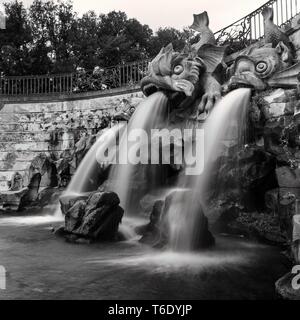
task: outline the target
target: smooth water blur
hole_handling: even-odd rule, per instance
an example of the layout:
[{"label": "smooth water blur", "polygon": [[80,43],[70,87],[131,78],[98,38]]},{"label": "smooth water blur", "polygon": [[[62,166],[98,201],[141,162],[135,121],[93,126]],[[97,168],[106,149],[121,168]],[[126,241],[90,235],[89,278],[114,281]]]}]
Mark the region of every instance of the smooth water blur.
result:
[{"label": "smooth water blur", "polygon": [[[138,150],[142,150],[141,143],[138,136],[134,135],[136,129],[141,129],[151,137],[151,129],[161,128],[165,125],[168,105],[168,99],[164,93],[158,92],[149,97],[139,105],[128,124],[118,125],[106,131],[96,142],[86,156],[77,170],[66,192],[68,194],[79,194],[89,191],[89,187],[97,178],[99,166],[104,160],[104,152],[107,148],[116,147],[111,154],[111,161],[113,157],[118,164],[112,165],[107,182],[108,188],[118,194],[122,206],[125,210],[125,217],[132,212],[132,203],[139,202],[146,186],[147,191],[153,189],[152,180],[156,179],[155,171],[157,166],[149,164],[145,166],[132,164],[128,161],[132,151],[135,155]],[[195,243],[199,237],[202,222],[199,213],[202,209],[207,186],[210,184],[213,175],[214,166],[212,165],[222,152],[225,144],[229,142],[238,144],[245,121],[245,116],[250,96],[250,89],[237,89],[226,96],[217,104],[204,124],[204,152],[197,161],[203,161],[204,170],[201,175],[195,176],[182,175],[174,189],[178,191],[181,186],[190,190],[178,194],[167,212],[167,219],[169,230],[169,246],[176,251],[187,252],[193,250]],[[137,237],[132,226],[126,220],[120,228],[126,239],[133,239]],[[191,145],[189,155],[193,154],[192,150],[195,146]],[[142,180],[142,187],[138,183],[138,179]],[[116,144],[117,136],[119,140]]]},{"label": "smooth water blur", "polygon": [[285,260],[280,254],[280,248],[259,245],[236,238],[217,237],[217,246],[211,250],[193,254],[189,253],[179,253],[156,250],[132,241],[113,243],[97,243],[90,245],[75,245],[53,235],[49,230],[52,226],[57,227],[60,223],[48,223],[31,225],[7,224],[8,220],[4,217],[0,217],[0,262],[8,271],[7,289],[1,292],[1,299],[98,299],[131,300],[148,299],[152,300],[219,299],[271,299],[275,298],[274,284],[277,279],[288,271]]},{"label": "smooth water blur", "polygon": [[129,136],[137,129],[142,129],[148,133],[148,138],[150,135],[150,130],[155,128],[162,123],[166,113],[168,100],[165,94],[161,92],[157,92],[149,97],[140,104],[133,115],[128,125],[127,132],[128,133],[124,133],[120,141],[119,152],[119,162],[120,164],[113,166],[109,177],[108,182],[112,190],[117,193],[121,201],[121,205],[127,214],[130,209],[130,202],[134,193],[138,192],[135,183],[137,182],[134,180],[142,174],[136,170],[142,170],[140,166],[129,163],[128,158],[130,158],[130,152],[134,152],[141,147],[141,141],[137,141],[133,136],[131,137],[135,148],[131,148],[130,142],[128,142],[126,134]]},{"label": "smooth water blur", "polygon": [[177,200],[169,207],[168,216],[170,234],[169,239],[171,248],[188,251],[193,249],[193,245],[199,234],[199,216],[202,205],[206,205],[204,197],[207,191],[207,186],[210,185],[215,176],[213,171],[215,168],[213,164],[215,160],[219,157],[223,150],[225,140],[239,144],[240,133],[245,125],[245,117],[250,97],[250,89],[243,88],[231,92],[220,101],[214,108],[204,125],[204,156],[198,161],[204,161],[204,170],[202,174],[197,176],[182,176],[178,182],[178,186],[185,186],[191,189],[188,197],[182,196],[182,202]]},{"label": "smooth water blur", "polygon": [[3,226],[29,226],[40,225],[44,224],[51,223],[63,222],[64,220],[62,215],[58,216],[52,215],[33,215],[31,216],[21,216],[5,217],[1,218],[0,223]]},{"label": "smooth water blur", "polygon": [[[85,192],[91,191],[90,185],[95,185],[100,166],[108,162],[112,163],[116,162],[119,164],[113,164],[107,181],[110,190],[116,192],[120,199],[122,207],[126,210],[129,205],[132,193],[135,186],[133,176],[140,167],[127,162],[131,152],[136,152],[140,145],[135,140],[139,138],[133,135],[135,129],[142,129],[148,133],[159,124],[161,123],[166,112],[167,104],[167,98],[164,93],[159,92],[152,95],[139,105],[128,124],[122,123],[107,130],[104,134],[100,136],[82,161],[64,194],[70,194],[79,195]],[[132,148],[126,138],[130,136],[136,148]],[[107,159],[106,150],[110,150],[110,159]],[[105,153],[106,159],[102,158]]]},{"label": "smooth water blur", "polygon": [[125,124],[120,124],[122,125],[117,125],[109,129],[100,136],[89,151],[80,164],[69,185],[65,193],[68,194],[81,194],[85,192],[89,191],[89,184],[96,179],[98,172],[100,159],[97,159],[97,154],[102,150],[106,150],[112,144],[114,146],[117,134],[125,128]]}]

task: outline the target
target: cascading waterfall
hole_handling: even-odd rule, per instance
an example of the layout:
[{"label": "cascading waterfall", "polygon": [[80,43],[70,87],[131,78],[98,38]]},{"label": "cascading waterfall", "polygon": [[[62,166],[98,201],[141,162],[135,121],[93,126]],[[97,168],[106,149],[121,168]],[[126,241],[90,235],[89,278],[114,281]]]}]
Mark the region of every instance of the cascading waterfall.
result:
[{"label": "cascading waterfall", "polygon": [[[109,129],[98,138],[92,147],[84,158],[80,164],[67,189],[65,194],[81,194],[90,191],[90,184],[97,178],[97,174],[99,166],[99,162],[97,160],[97,155],[100,151],[104,151],[108,148],[115,143],[117,135],[125,129],[125,124],[120,124]],[[112,157],[116,155],[113,153]]]},{"label": "cascading waterfall", "polygon": [[[245,124],[246,112],[250,97],[250,89],[243,88],[231,92],[222,99],[214,108],[204,125],[204,149],[205,153],[199,161],[204,161],[204,170],[202,174],[197,176],[183,176],[178,181],[178,186],[184,186],[190,189],[190,195],[187,199],[184,195],[179,200],[177,196],[176,202],[172,203],[168,211],[169,237],[169,244],[172,249],[177,250],[192,251],[195,240],[199,235],[199,213],[201,209],[201,205],[205,205],[205,194],[209,185],[213,182],[210,180],[214,177],[213,170],[215,169],[214,162],[223,150],[222,145],[226,139],[233,140],[239,139],[239,130],[236,131],[231,128],[242,128]],[[217,185],[217,180],[214,184]]]},{"label": "cascading waterfall", "polygon": [[[250,89],[236,89],[223,98],[215,107],[204,125],[204,147],[205,153],[199,161],[204,161],[204,172],[197,176],[183,176],[179,178],[174,190],[189,190],[189,197],[177,197],[175,202],[170,205],[168,212],[169,244],[172,249],[178,251],[191,251],[195,240],[199,234],[199,211],[204,202],[204,196],[207,186],[211,183],[210,179],[214,169],[213,163],[222,150],[222,143],[227,139],[231,140],[238,139],[239,133],[231,128],[241,128],[245,122],[245,116],[250,96]],[[130,163],[131,154],[142,148],[137,136],[140,132],[135,129],[142,129],[149,134],[151,129],[162,127],[166,119],[168,104],[168,100],[165,94],[161,92],[157,92],[141,103],[128,124],[120,124],[108,130],[97,140],[80,165],[65,194],[81,194],[85,192],[92,191],[90,185],[94,185],[98,169],[105,159],[100,158],[108,148],[117,146],[111,154],[111,158],[118,157],[114,159],[118,164],[112,165],[107,182],[108,188],[117,193],[121,201],[121,205],[125,210],[126,215],[130,214],[130,207],[133,197],[138,192],[135,188],[136,179],[142,172],[137,170],[141,166]],[[119,136],[119,142],[116,146],[116,136]],[[150,163],[147,170],[153,169]],[[227,138],[234,133],[235,137]],[[146,181],[150,190],[150,182]]]},{"label": "cascading waterfall", "polygon": [[[124,130],[126,124],[121,124],[108,129],[99,137],[83,159],[78,168],[69,185],[63,195],[80,195],[86,192],[91,191],[97,182],[97,177],[99,173],[99,164],[96,158],[97,153],[100,150],[106,150],[110,145],[114,143],[118,134]],[[58,217],[62,217],[60,206],[59,204],[55,211],[54,216]]]},{"label": "cascading waterfall", "polygon": [[[99,167],[106,164],[109,159],[103,157],[107,150],[110,150],[111,154],[109,161],[115,160],[117,164],[112,166],[107,182],[110,190],[115,192],[120,196],[121,204],[125,209],[126,213],[128,207],[128,203],[131,197],[131,191],[133,187],[132,174],[133,176],[136,166],[127,162],[131,155],[127,151],[134,152],[141,147],[139,143],[136,144],[135,130],[142,129],[149,133],[151,129],[159,125],[163,120],[167,110],[167,98],[164,93],[159,92],[152,95],[139,105],[129,123],[122,123],[109,129],[103,134],[97,140],[84,158],[71,181],[65,193],[68,195],[79,195],[86,192],[92,191],[91,186],[95,186],[95,180],[99,171]],[[134,143],[136,148],[130,148],[130,142],[126,140],[128,136]],[[120,143],[116,144],[118,136]],[[115,149],[118,145],[118,150]]]},{"label": "cascading waterfall", "polygon": [[[121,137],[119,148],[119,156],[118,165],[114,165],[109,176],[108,181],[111,190],[117,193],[121,202],[121,206],[126,210],[124,211],[128,214],[130,210],[130,202],[132,194],[136,192],[136,189],[134,192],[135,183],[133,180],[133,176],[137,177],[137,176],[143,174],[141,169],[137,174],[137,170],[142,168],[138,165],[132,164],[129,160],[132,156],[132,154],[137,152],[137,150],[141,150],[141,142],[137,136],[140,132],[139,129],[145,130],[149,137],[150,130],[160,125],[163,121],[167,111],[168,100],[165,94],[161,92],[157,92],[141,103],[133,115],[128,125],[128,127]],[[98,157],[98,160],[101,164],[101,158]]]}]

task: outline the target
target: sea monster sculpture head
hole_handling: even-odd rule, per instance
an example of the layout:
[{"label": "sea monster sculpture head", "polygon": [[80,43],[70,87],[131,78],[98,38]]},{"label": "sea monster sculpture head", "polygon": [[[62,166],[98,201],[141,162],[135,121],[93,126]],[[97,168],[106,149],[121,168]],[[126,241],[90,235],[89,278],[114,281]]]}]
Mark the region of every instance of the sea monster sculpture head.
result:
[{"label": "sea monster sculpture head", "polygon": [[259,91],[264,90],[269,87],[295,87],[299,84],[297,77],[300,71],[300,64],[299,62],[295,64],[293,60],[293,45],[289,42],[289,38],[275,25],[272,19],[273,11],[271,8],[266,8],[263,12],[265,23],[265,39],[264,44],[260,47],[253,47],[241,53],[241,55],[237,57],[232,66],[229,68],[227,73],[230,79],[228,85],[230,90],[240,87],[248,87]]},{"label": "sea monster sculpture head", "polygon": [[148,76],[143,79],[141,84],[143,92],[148,96],[154,92],[161,90],[175,91],[184,92],[188,96],[192,96],[198,81],[199,75],[205,71],[205,66],[201,60],[201,59],[192,54],[186,55],[174,51],[171,43],[166,47],[161,49],[161,50],[154,60],[149,65]]},{"label": "sea monster sculpture head", "polygon": [[269,87],[284,87],[286,86],[291,87],[296,86],[298,82],[297,77],[300,71],[300,64],[291,65],[289,58],[289,48],[281,41],[274,49],[271,44],[262,46],[264,47],[250,49],[247,53],[239,56],[235,61],[229,72],[230,79],[229,84],[229,89],[234,89],[238,87],[249,87],[258,90],[263,90]]},{"label": "sea monster sculpture head", "polygon": [[160,53],[157,56],[149,65],[148,75],[141,81],[142,90],[147,96],[159,90],[165,90],[183,92],[188,96],[192,96],[198,88],[200,77],[206,72],[213,72],[222,61],[224,56],[224,48],[223,48],[208,44],[202,46],[197,52],[191,47],[186,47],[183,52],[179,53],[174,51],[172,44],[170,44],[166,47],[161,49]]},{"label": "sea monster sculpture head", "polygon": [[182,92],[188,97],[193,97],[199,95],[203,91],[201,80],[204,74],[213,73],[216,69],[224,60],[225,47],[220,47],[215,44],[214,36],[209,27],[209,22],[207,12],[204,12],[198,15],[194,15],[194,22],[191,28],[196,30],[201,33],[201,37],[200,41],[192,46],[187,45],[182,52],[175,52],[171,43],[162,49],[153,61],[149,65],[148,75],[142,80],[141,85],[143,91],[147,97],[157,91],[161,90],[165,91]]}]

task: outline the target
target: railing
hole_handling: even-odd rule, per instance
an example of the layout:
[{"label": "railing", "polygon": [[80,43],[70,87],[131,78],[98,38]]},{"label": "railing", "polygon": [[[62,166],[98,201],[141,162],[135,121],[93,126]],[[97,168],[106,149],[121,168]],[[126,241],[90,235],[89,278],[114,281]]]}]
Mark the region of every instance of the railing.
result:
[{"label": "railing", "polygon": [[78,72],[74,75],[73,82],[73,92],[79,92],[104,90],[124,87],[128,87],[133,86],[139,83],[146,74],[148,69],[149,60],[142,60],[144,61],[133,62],[103,69],[97,70],[92,71],[94,72],[85,72],[87,71]]},{"label": "railing", "polygon": [[250,14],[227,27],[222,29],[215,33],[215,36],[219,45],[227,45],[229,48],[228,54],[241,50],[263,38],[264,34],[264,23],[262,15],[262,10],[266,7],[272,7],[274,12],[274,23],[281,27],[289,24],[293,18],[300,12],[300,0],[271,0]]},{"label": "railing", "polygon": [[73,74],[58,74],[60,75],[26,76],[16,76],[0,77],[0,95],[8,96],[23,95],[34,95],[51,94],[72,93],[73,89]]},{"label": "railing", "polygon": [[134,62],[103,69],[97,72],[87,72],[82,69],[78,72],[71,74],[44,75],[38,76],[8,76],[0,77],[0,96],[33,95],[69,94],[90,91],[106,90],[128,86],[133,86],[141,81],[147,72],[149,60],[144,60],[146,61]]},{"label": "railing", "polygon": [[[31,95],[58,94],[67,94],[90,91],[104,90],[124,87],[133,86],[139,83],[146,74],[148,69],[149,60],[133,62],[91,72],[87,72],[83,70],[74,74],[68,74],[37,76],[0,77],[0,96]],[[250,14],[227,27],[222,29],[215,33],[218,45],[228,45],[228,54],[242,50],[251,44],[263,38],[264,32],[264,24],[261,12],[266,7],[272,7],[274,11],[274,21],[277,25],[282,26],[288,25],[292,19],[300,12],[300,0],[271,0]]]}]

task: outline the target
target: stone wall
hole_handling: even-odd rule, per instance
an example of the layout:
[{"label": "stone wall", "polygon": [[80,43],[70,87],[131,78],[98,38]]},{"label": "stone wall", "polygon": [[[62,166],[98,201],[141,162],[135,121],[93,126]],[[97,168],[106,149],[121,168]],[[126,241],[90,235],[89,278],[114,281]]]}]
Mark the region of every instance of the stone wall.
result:
[{"label": "stone wall", "polygon": [[135,107],[143,98],[141,91],[133,90],[117,94],[111,94],[104,96],[95,96],[81,95],[62,97],[39,97],[2,100],[0,104],[0,203],[7,201],[7,195],[5,194],[8,190],[15,191],[28,187],[36,174],[41,174],[40,189],[65,183],[59,177],[55,178],[60,171],[66,171],[66,164],[61,162],[68,160],[68,164],[72,169],[68,168],[69,174],[74,172],[79,162],[95,139],[96,135],[100,134],[102,130],[112,125],[111,119],[117,112]]}]

